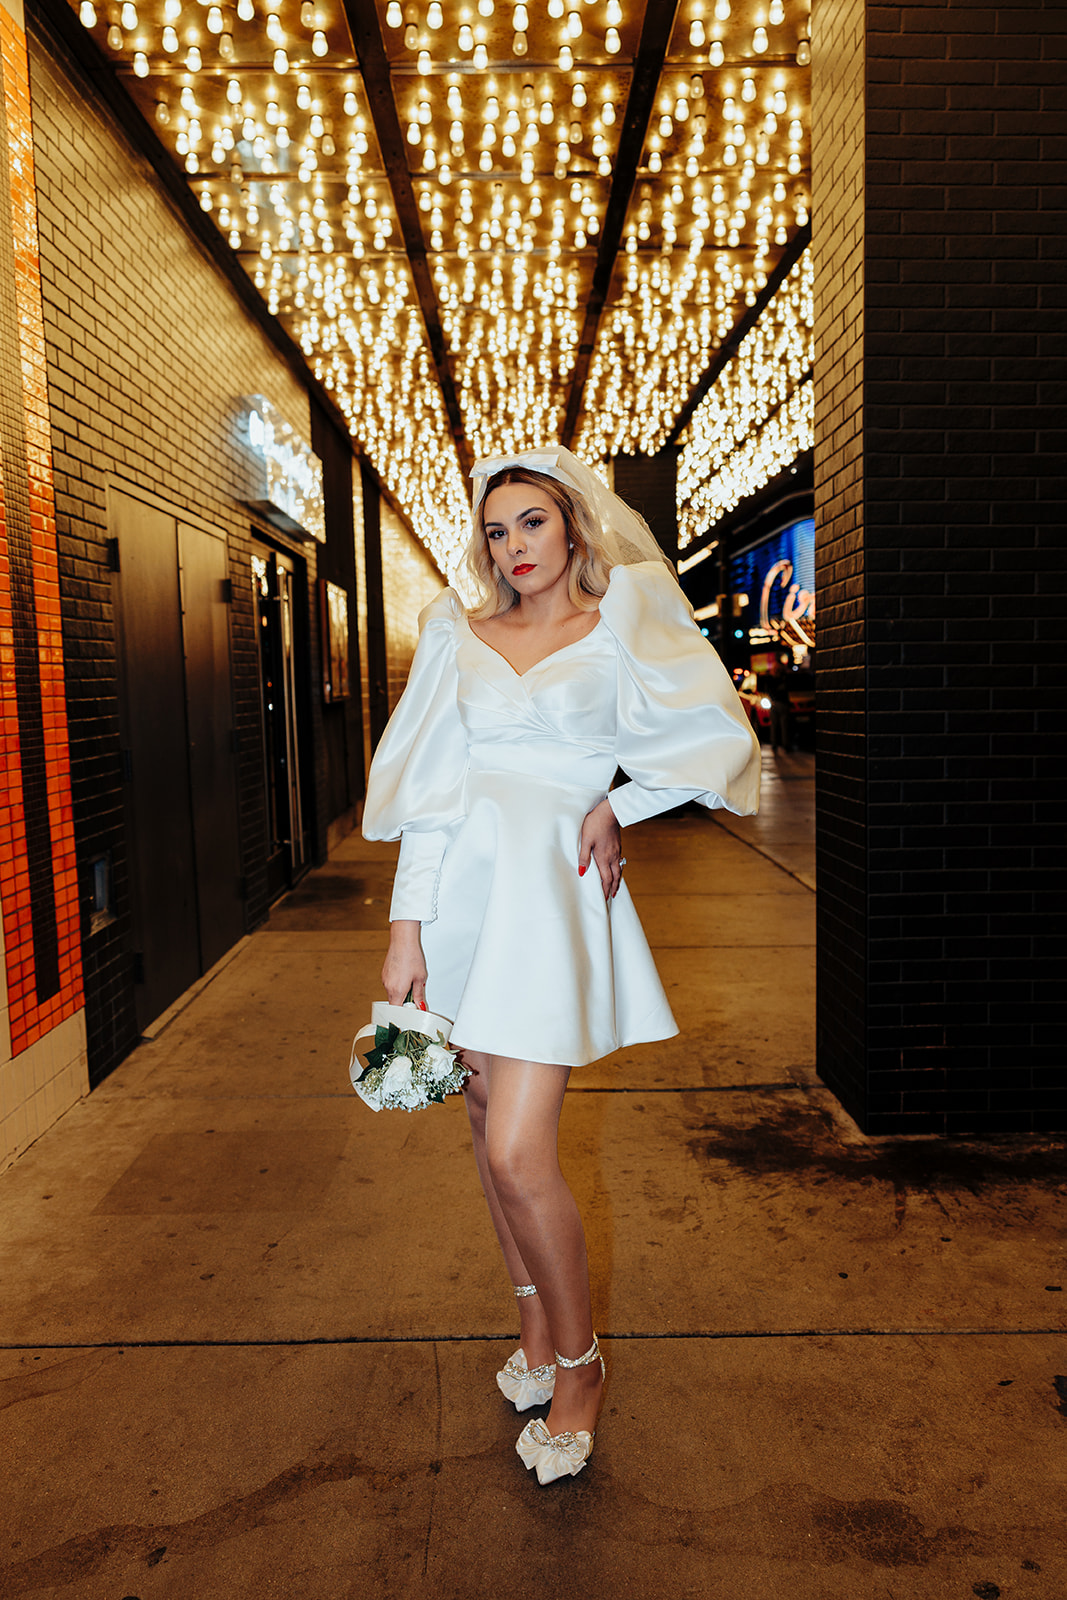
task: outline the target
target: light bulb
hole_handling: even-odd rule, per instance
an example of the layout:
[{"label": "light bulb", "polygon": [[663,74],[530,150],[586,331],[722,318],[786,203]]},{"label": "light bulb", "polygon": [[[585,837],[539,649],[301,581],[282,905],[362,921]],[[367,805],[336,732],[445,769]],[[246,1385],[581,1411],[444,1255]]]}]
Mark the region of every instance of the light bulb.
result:
[{"label": "light bulb", "polygon": [[693,21],[690,26],[689,39],[690,45],[694,47],[700,47],[704,45],[706,36],[703,21],[698,18]]},{"label": "light bulb", "polygon": [[716,0],[714,14],[717,21],[724,22],[729,20],[731,12],[730,4],[730,0]]},{"label": "light bulb", "polygon": [[288,73],[289,67],[288,57],[286,52],[282,47],[275,50],[273,58],[273,70],[276,74],[281,75]]},{"label": "light bulb", "polygon": [[169,108],[165,102],[161,101],[157,103],[155,110],[155,120],[161,126],[168,126],[170,119],[170,113]]},{"label": "light bulb", "polygon": [[621,7],[618,0],[608,0],[606,11],[606,20],[609,25],[617,27],[622,21],[622,14]]},{"label": "light bulb", "polygon": [[724,61],[724,49],[721,41],[716,39],[712,42],[709,53],[709,61],[712,66],[718,67],[722,65]]},{"label": "light bulb", "polygon": [[472,63],[476,70],[483,71],[488,67],[488,54],[484,44],[478,43],[475,48],[472,59]]},{"label": "light bulb", "polygon": [[648,163],[650,171],[657,174],[661,171],[662,165],[662,159],[659,151],[653,150],[650,154]]},{"label": "light bulb", "polygon": [[524,4],[518,4],[515,8],[513,18],[513,27],[516,32],[526,32],[529,26],[529,22],[527,9]]},{"label": "light bulb", "polygon": [[582,20],[580,14],[576,11],[572,11],[567,14],[566,29],[567,35],[570,39],[575,40],[581,36],[583,28]]},{"label": "light bulb", "polygon": [[136,30],[138,23],[137,9],[131,0],[126,0],[121,9],[121,27],[128,32]]},{"label": "light bulb", "polygon": [[413,23],[409,23],[405,29],[404,36],[404,44],[407,49],[412,50],[417,48],[418,42],[418,27]]},{"label": "light bulb", "polygon": [[82,24],[87,28],[91,28],[96,25],[97,15],[92,0],[81,0],[79,11],[79,17]]},{"label": "light bulb", "polygon": [[555,20],[558,20],[563,17],[565,9],[564,0],[548,0],[547,9],[549,16]]},{"label": "light bulb", "polygon": [[198,47],[192,46],[187,53],[185,60],[188,70],[192,72],[199,72],[202,68],[202,60],[201,53]]},{"label": "light bulb", "polygon": [[230,104],[237,105],[241,103],[242,97],[242,88],[239,80],[232,78],[227,82],[226,95],[226,99]]},{"label": "light bulb", "polygon": [[513,54],[520,56],[527,54],[528,45],[527,34],[520,32],[513,34],[512,49]]},{"label": "light bulb", "polygon": [[494,0],[478,0],[478,11],[480,16],[487,19],[491,17],[494,13]]},{"label": "light bulb", "polygon": [[460,26],[458,37],[458,43],[460,50],[465,52],[469,51],[473,48],[474,42],[473,33],[469,25]]},{"label": "light bulb", "polygon": [[312,42],[312,53],[317,57],[324,57],[329,52],[329,46],[327,38],[324,32],[320,30],[316,30],[313,35]]},{"label": "light bulb", "polygon": [[207,30],[211,33],[217,35],[221,33],[223,28],[223,19],[221,10],[217,5],[212,5],[208,10],[206,21]]},{"label": "light bulb", "polygon": [[799,66],[808,66],[811,61],[811,52],[810,41],[806,39],[799,40],[796,55],[796,61]]},{"label": "light bulb", "polygon": [[753,50],[757,53],[765,53],[768,47],[768,37],[765,28],[761,26],[755,29],[753,37]]},{"label": "light bulb", "polygon": [[604,47],[607,53],[612,54],[617,54],[621,49],[621,41],[618,31],[613,27],[609,27],[605,34]]},{"label": "light bulb", "polygon": [[121,51],[124,46],[124,41],[122,31],[118,25],[112,24],[109,28],[107,34],[107,39],[108,47],[113,51]]},{"label": "light bulb", "polygon": [[771,0],[768,16],[769,22],[773,25],[780,25],[784,20],[784,11],[783,0]]},{"label": "light bulb", "polygon": [[218,42],[218,46],[220,58],[224,61],[229,62],[233,60],[235,52],[234,44],[232,34],[228,32],[223,32],[220,36]]},{"label": "light bulb", "polygon": [[270,13],[266,20],[265,30],[267,39],[276,47],[282,44],[284,40],[280,19],[276,13]]},{"label": "light bulb", "polygon": [[394,29],[400,28],[403,23],[403,15],[399,0],[390,0],[386,14],[387,25]]},{"label": "light bulb", "polygon": [[309,133],[314,138],[321,138],[325,130],[322,116],[316,113],[310,118],[309,127]]},{"label": "light bulb", "polygon": [[[166,26],[163,30],[162,37],[162,44],[165,51],[169,53],[173,53],[177,51],[179,47],[179,41],[178,36],[174,28],[170,26]],[[91,0],[84,0],[83,9],[85,4],[91,4]]]},{"label": "light bulb", "polygon": [[255,14],[253,0],[238,0],[237,13],[240,20],[247,22],[253,20]]},{"label": "light bulb", "polygon": [[147,56],[144,52],[139,51],[134,53],[133,64],[133,70],[136,76],[143,78],[149,75],[149,64]]},{"label": "light bulb", "polygon": [[298,87],[297,96],[297,105],[300,110],[306,111],[310,110],[312,102],[310,89],[306,83],[300,83]]},{"label": "light bulb", "polygon": [[563,72],[569,72],[573,69],[574,61],[573,54],[569,46],[563,45],[560,49],[557,61],[558,69]]}]

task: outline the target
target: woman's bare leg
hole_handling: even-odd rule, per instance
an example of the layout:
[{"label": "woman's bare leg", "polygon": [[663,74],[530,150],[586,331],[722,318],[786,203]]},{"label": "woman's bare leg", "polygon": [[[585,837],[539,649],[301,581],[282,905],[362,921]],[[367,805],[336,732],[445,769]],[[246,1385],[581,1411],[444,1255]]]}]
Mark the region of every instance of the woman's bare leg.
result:
[{"label": "woman's bare leg", "polygon": [[[494,1187],[487,1160],[485,1132],[488,1090],[492,1058],[475,1052],[463,1051],[463,1060],[473,1070],[464,1091],[471,1128],[476,1163],[491,1217],[513,1286],[528,1284],[534,1280],[513,1237]],[[554,1350],[546,1312],[539,1295],[520,1298],[516,1301],[520,1324],[520,1341],[528,1366],[533,1367],[554,1363]]]},{"label": "woman's bare leg", "polygon": [[[488,1061],[485,1134],[485,1163],[491,1187],[517,1255],[516,1263],[528,1270],[545,1315],[553,1349],[572,1359],[585,1353],[593,1339],[586,1244],[578,1207],[559,1167],[557,1145],[559,1119],[570,1068],[492,1056]],[[548,1426],[552,1434],[595,1428],[602,1379],[599,1363],[575,1369],[558,1368]]]}]

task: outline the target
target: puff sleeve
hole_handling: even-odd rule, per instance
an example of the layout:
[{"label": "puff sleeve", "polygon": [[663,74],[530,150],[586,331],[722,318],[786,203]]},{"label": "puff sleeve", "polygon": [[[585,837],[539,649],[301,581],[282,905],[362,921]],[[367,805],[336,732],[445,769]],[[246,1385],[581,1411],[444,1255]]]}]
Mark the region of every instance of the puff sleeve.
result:
[{"label": "puff sleeve", "polygon": [[687,600],[669,571],[657,562],[615,568],[599,610],[618,645],[618,690],[617,761],[632,781],[613,790],[608,800],[623,827],[690,800],[744,815],[758,810],[760,749],[732,683],[717,654],[698,628]]},{"label": "puff sleeve", "polygon": [[456,626],[463,610],[455,591],[446,588],[419,616],[420,637],[406,686],[374,754],[368,781],[361,832],[368,841],[402,839],[389,919],[431,921],[436,915],[437,883],[445,848],[464,813],[468,752],[457,701]]}]

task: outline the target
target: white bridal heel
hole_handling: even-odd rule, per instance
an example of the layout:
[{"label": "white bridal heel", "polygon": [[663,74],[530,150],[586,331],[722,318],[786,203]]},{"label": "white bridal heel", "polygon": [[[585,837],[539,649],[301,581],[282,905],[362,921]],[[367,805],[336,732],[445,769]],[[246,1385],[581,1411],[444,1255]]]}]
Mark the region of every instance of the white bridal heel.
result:
[{"label": "white bridal heel", "polygon": [[[554,1391],[556,1368],[554,1364],[546,1364],[532,1368],[528,1367],[524,1351],[520,1346],[496,1375],[498,1387],[519,1412],[548,1403]],[[537,1293],[536,1285],[516,1285],[514,1291],[517,1298],[524,1298]]]},{"label": "white bridal heel", "polygon": [[[552,1435],[543,1420],[536,1419],[526,1425],[516,1444],[516,1449],[527,1469],[535,1469],[540,1483],[545,1485],[567,1475],[575,1476],[583,1469],[591,1454],[596,1433],[583,1430]],[[556,1352],[556,1365],[570,1369],[600,1361],[602,1376],[606,1378],[605,1364],[600,1352],[597,1338],[594,1333],[593,1344],[583,1356],[570,1360]]]}]

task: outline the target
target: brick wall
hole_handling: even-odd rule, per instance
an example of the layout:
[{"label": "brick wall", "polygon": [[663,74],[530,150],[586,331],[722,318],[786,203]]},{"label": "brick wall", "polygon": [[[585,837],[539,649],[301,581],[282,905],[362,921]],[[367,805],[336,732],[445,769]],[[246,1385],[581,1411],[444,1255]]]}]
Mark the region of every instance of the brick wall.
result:
[{"label": "brick wall", "polygon": [[848,1105],[855,1107],[863,1095],[866,992],[865,885],[866,876],[865,667],[862,434],[864,306],[864,0],[828,0],[813,10],[812,69],[813,251],[815,295],[815,419],[816,583],[818,599],[817,866],[819,884],[817,948],[817,1055],[820,1073]]},{"label": "brick wall", "polygon": [[[853,1101],[871,1132],[963,1132],[1063,1128],[1067,1123],[1061,980],[1055,945],[1064,895],[1056,735],[1062,726],[1065,492],[1063,415],[1064,293],[1064,11],[1058,3],[982,9],[938,0],[923,7],[867,7],[865,61],[863,568],[844,588],[863,618],[866,649],[867,790],[848,807],[847,825],[866,828],[865,878],[833,880],[851,908],[866,910],[867,1000],[861,1099]],[[847,237],[849,201],[822,184],[815,197],[816,227],[834,239]],[[823,545],[836,521],[817,483]],[[820,681],[821,715],[841,696]],[[816,8],[818,37],[839,7]],[[813,105],[813,124],[826,116],[825,99]]]},{"label": "brick wall", "polygon": [[109,478],[149,490],[175,509],[211,523],[228,537],[234,596],[231,620],[243,858],[250,924],[265,913],[263,788],[257,656],[249,577],[248,458],[237,440],[238,398],[262,392],[306,435],[309,431],[307,392],[239,305],[164,198],[149,168],[96,106],[90,85],[57,58],[47,40],[31,38],[31,73],[49,398],[52,419],[77,852],[79,863],[111,850],[120,916],[114,925],[84,942],[88,1043],[97,1074],[125,1054],[136,1040],[131,998],[116,694],[115,638],[106,552],[106,484]]},{"label": "brick wall", "polygon": [[402,520],[383,498],[381,502],[381,530],[382,568],[390,709],[394,708],[405,685],[418,637],[418,617],[420,612],[445,585],[445,581],[425,550],[413,537]]}]

